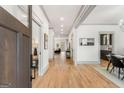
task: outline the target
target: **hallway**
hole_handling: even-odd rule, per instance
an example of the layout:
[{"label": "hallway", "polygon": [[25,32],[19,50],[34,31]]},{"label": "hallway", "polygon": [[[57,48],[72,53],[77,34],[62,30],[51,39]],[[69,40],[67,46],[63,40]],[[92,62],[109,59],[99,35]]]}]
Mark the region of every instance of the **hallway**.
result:
[{"label": "hallway", "polygon": [[42,77],[40,76],[34,80],[33,79],[32,86],[34,88],[45,88],[43,87],[48,88],[48,87],[51,88],[91,88],[96,87],[96,88],[100,87],[104,88],[102,87],[110,87],[108,88],[118,87],[109,80],[107,79],[99,73],[93,68],[93,65],[85,65],[87,64],[79,65],[75,66],[70,59],[66,59],[65,56],[64,52],[63,52],[59,55],[55,55],[54,60],[50,62],[49,67],[46,73]]},{"label": "hallway", "polygon": [[[110,73],[106,69],[107,65],[111,63],[111,57],[113,56],[117,57],[118,61],[117,64],[121,63],[121,68],[124,68],[124,42],[123,44],[124,36],[124,14],[122,11],[124,10],[124,6],[120,5],[113,5],[115,6],[107,5],[14,5],[1,5],[0,10],[0,65],[0,75],[0,87],[15,88],[77,88],[104,88],[102,87],[111,88],[120,87],[118,82],[118,80],[122,81],[123,78],[119,78],[113,79],[112,75],[121,75],[120,70],[116,69],[116,73]],[[101,74],[103,70],[105,74]],[[110,74],[110,76],[106,75],[106,73]],[[108,14],[105,17],[104,14]],[[112,63],[111,66],[115,66]],[[123,72],[121,76],[124,76]],[[120,69],[120,64],[118,68]],[[37,72],[37,74],[34,73]]]}]

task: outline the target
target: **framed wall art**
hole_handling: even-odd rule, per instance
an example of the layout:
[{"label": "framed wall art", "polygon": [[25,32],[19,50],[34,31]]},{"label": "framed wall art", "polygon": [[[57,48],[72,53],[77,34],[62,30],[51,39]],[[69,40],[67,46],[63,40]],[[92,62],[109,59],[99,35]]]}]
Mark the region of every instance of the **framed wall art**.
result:
[{"label": "framed wall art", "polygon": [[94,46],[95,42],[95,39],[93,38],[80,38],[79,41],[79,45],[82,46]]},{"label": "framed wall art", "polygon": [[44,49],[48,49],[48,36],[45,32],[44,35]]}]

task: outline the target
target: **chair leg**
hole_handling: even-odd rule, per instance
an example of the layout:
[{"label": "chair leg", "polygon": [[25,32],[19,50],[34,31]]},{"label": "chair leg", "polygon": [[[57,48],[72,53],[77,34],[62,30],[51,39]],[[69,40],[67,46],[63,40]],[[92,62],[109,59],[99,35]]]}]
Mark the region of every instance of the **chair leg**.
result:
[{"label": "chair leg", "polygon": [[119,67],[118,73],[118,77],[120,80],[120,69]]},{"label": "chair leg", "polygon": [[124,68],[122,68],[122,71],[124,71]]},{"label": "chair leg", "polygon": [[122,81],[124,79],[124,75],[121,79]]},{"label": "chair leg", "polygon": [[114,65],[110,71],[110,74],[114,69]]},{"label": "chair leg", "polygon": [[109,69],[109,67],[111,63],[110,60],[107,66],[107,72]]},{"label": "chair leg", "polygon": [[[121,79],[122,81],[124,79],[124,75]],[[124,73],[124,68],[122,68],[122,69]]]}]

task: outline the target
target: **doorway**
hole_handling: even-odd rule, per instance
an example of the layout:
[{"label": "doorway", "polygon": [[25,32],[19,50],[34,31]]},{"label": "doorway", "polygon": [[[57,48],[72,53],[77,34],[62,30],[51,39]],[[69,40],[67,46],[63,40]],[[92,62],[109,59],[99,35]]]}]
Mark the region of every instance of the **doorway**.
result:
[{"label": "doorway", "polygon": [[106,67],[108,63],[108,60],[107,55],[111,54],[113,49],[113,33],[107,32],[105,33],[100,33],[100,63],[101,65]]},{"label": "doorway", "polygon": [[65,42],[60,42],[60,44],[61,52],[65,52]]}]

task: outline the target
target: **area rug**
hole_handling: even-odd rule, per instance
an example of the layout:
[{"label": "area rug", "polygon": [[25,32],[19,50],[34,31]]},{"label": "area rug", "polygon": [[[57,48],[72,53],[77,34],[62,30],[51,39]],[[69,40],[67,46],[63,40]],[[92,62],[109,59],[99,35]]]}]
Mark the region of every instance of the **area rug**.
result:
[{"label": "area rug", "polygon": [[[108,72],[111,70],[107,71],[106,68],[107,67],[102,67],[99,65],[100,66],[96,66],[94,67],[96,71],[97,71],[107,78],[108,79],[110,80],[119,87],[122,88],[124,88],[124,80],[118,79],[118,73],[116,69],[115,70],[114,72],[110,73]],[[123,77],[123,75],[120,76]],[[110,67],[110,69],[111,69],[111,68]]]}]

